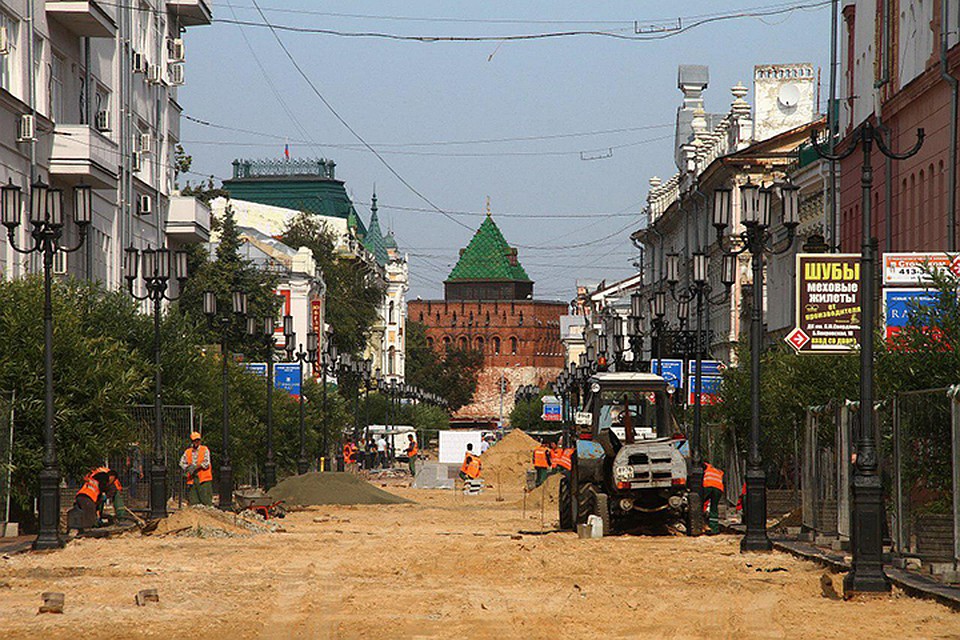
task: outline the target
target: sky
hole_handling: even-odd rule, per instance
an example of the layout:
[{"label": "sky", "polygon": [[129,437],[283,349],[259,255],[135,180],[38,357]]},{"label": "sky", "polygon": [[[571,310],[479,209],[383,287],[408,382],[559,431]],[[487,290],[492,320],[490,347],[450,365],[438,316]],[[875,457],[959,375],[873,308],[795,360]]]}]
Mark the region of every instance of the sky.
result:
[{"label": "sky", "polygon": [[[410,298],[442,298],[442,282],[481,221],[489,198],[492,214],[535,284],[537,299],[572,300],[577,281],[614,281],[634,274],[636,254],[628,235],[640,226],[650,176],[666,178],[676,172],[672,150],[673,123],[682,98],[677,86],[678,64],[708,64],[711,82],[704,95],[707,111],[726,113],[732,99],[729,89],[740,81],[750,88],[755,64],[810,62],[822,70],[821,99],[825,105],[828,88],[830,6],[821,0],[685,0],[673,3],[651,2],[500,1],[256,0],[269,23],[284,27],[413,36],[490,36],[482,42],[427,42],[267,29],[252,0],[214,0],[214,24],[187,29],[187,82],[179,97],[185,115],[220,127],[182,120],[182,144],[193,159],[191,178],[229,177],[233,158],[281,158],[288,143],[292,158],[331,158],[365,221],[374,187],[379,198],[381,225],[394,231],[401,249],[409,255]],[[581,35],[525,40],[503,40],[506,35],[595,30],[644,40]],[[718,14],[776,11],[802,5],[806,8],[759,17],[713,20]],[[362,145],[351,129],[381,156]],[[295,60],[312,85],[297,71]]]}]

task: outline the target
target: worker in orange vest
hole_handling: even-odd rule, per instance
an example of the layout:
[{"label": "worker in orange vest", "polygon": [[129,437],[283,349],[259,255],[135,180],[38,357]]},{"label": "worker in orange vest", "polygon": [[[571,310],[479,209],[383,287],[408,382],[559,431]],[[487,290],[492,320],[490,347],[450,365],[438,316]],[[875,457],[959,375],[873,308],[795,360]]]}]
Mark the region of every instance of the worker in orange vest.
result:
[{"label": "worker in orange vest", "polygon": [[723,496],[724,486],[723,480],[724,472],[709,463],[703,462],[704,474],[703,478],[704,500],[704,507],[709,503],[709,525],[711,534],[715,534],[719,533],[719,503]]},{"label": "worker in orange vest", "polygon": [[412,477],[416,477],[416,459],[419,452],[419,447],[412,433],[408,435],[408,445],[405,452],[408,458],[408,467]]},{"label": "worker in orange vest", "polygon": [[473,447],[472,443],[468,443],[466,447],[466,451],[464,459],[459,472],[460,478],[464,480],[471,479],[477,479],[480,475],[482,466],[480,457],[473,453]]},{"label": "worker in orange vest", "polygon": [[349,465],[354,465],[357,461],[357,454],[358,450],[357,446],[354,442],[347,440],[343,446],[343,457],[346,471]]},{"label": "worker in orange vest", "polygon": [[573,448],[560,448],[558,447],[555,452],[551,452],[551,459],[555,464],[557,472],[558,472],[568,477],[572,469],[572,461],[574,450]]},{"label": "worker in orange vest", "polygon": [[555,473],[559,471],[559,466],[558,466],[561,450],[558,446],[557,442],[551,442],[549,446],[549,450],[550,464],[551,473]]},{"label": "worker in orange vest", "polygon": [[540,486],[550,474],[551,464],[550,452],[547,446],[540,443],[535,449],[533,453],[533,462],[536,473],[536,486]]},{"label": "worker in orange vest", "polygon": [[180,466],[186,476],[187,492],[187,501],[189,505],[202,504],[208,506],[213,506],[213,493],[212,486],[213,480],[210,451],[207,447],[201,444],[201,434],[193,431],[190,435],[191,445],[184,452],[180,460]]},{"label": "worker in orange vest", "polygon": [[70,528],[74,528],[81,532],[87,529],[96,527],[100,522],[101,479],[106,486],[108,476],[99,469],[93,469],[84,477],[82,486],[76,494],[74,507],[68,515],[68,521]]}]

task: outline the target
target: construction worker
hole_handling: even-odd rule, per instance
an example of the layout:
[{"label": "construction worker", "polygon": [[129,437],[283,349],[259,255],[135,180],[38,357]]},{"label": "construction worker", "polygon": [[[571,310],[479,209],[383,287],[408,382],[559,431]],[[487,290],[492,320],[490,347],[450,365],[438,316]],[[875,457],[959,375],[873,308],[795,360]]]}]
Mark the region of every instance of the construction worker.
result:
[{"label": "construction worker", "polygon": [[561,450],[556,441],[550,443],[549,447],[550,469],[550,474],[557,473],[559,472],[559,459],[561,455]]},{"label": "construction worker", "polygon": [[180,467],[185,474],[187,487],[187,500],[189,505],[201,504],[212,507],[213,501],[211,455],[209,449],[201,443],[201,434],[193,431],[190,435],[191,445],[184,452],[180,460]]},{"label": "construction worker", "polygon": [[711,535],[719,533],[719,503],[722,498],[724,489],[723,478],[725,472],[704,461],[703,465],[704,473],[703,479],[704,501],[705,508],[709,502],[709,526]]},{"label": "construction worker", "polygon": [[555,453],[551,453],[551,461],[556,463],[555,464],[556,471],[568,477],[572,469],[572,463],[573,455],[575,450],[572,448],[559,448],[558,446]]},{"label": "construction worker", "polygon": [[535,449],[533,453],[533,461],[536,472],[536,486],[540,486],[550,474],[551,464],[550,453],[548,447],[540,443]]},{"label": "construction worker", "polygon": [[412,433],[408,435],[408,444],[406,450],[406,454],[408,458],[408,465],[410,473],[412,477],[416,477],[416,458],[419,452],[418,445]]},{"label": "construction worker", "polygon": [[105,500],[110,500],[114,508],[115,515],[118,519],[126,516],[126,511],[122,494],[122,486],[119,480],[117,472],[106,467],[101,467],[94,471],[95,474],[105,474],[105,481],[100,481],[101,489],[100,512],[102,517],[103,508]]},{"label": "construction worker", "polygon": [[[82,531],[95,527],[99,524],[99,508],[101,492],[100,483],[94,469],[84,477],[82,486],[76,494],[74,508],[68,516],[69,527]],[[105,473],[103,479],[106,480]]]},{"label": "construction worker", "polygon": [[466,451],[464,459],[460,468],[459,475],[462,480],[475,479],[480,477],[482,465],[479,455],[474,454],[472,442],[466,445]]}]

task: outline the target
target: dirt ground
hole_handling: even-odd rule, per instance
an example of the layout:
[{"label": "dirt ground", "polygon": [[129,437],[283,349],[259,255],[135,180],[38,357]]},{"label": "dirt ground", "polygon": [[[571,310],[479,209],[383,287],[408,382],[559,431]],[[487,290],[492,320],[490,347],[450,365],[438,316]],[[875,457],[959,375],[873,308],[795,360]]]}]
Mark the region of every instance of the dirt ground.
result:
[{"label": "dirt ground", "polygon": [[[0,638],[271,638],[945,638],[960,638],[960,614],[934,603],[897,594],[848,603],[822,596],[822,568],[780,553],[741,556],[737,537],[614,537],[584,541],[569,533],[531,534],[542,530],[539,506],[524,513],[519,493],[497,503],[495,491],[471,498],[448,491],[390,489],[418,504],[317,507],[287,516],[286,532],[234,538],[140,537],[77,541],[60,552],[20,554],[0,559]],[[64,614],[36,614],[44,591],[58,591],[66,594]],[[158,588],[160,603],[137,608],[134,593],[143,588]],[[553,528],[556,517],[546,512],[543,527]],[[831,577],[839,589],[840,576]]]}]

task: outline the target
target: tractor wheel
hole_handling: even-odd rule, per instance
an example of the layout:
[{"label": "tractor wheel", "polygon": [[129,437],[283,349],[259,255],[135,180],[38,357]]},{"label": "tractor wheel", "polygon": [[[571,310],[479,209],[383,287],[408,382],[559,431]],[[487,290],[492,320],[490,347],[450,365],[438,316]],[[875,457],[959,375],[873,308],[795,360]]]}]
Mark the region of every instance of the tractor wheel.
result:
[{"label": "tractor wheel", "polygon": [[599,516],[603,522],[603,536],[612,535],[612,524],[608,498],[607,494],[598,492],[595,493],[593,514]]},{"label": "tractor wheel", "polygon": [[565,531],[574,529],[574,519],[573,498],[571,494],[570,481],[567,477],[561,477],[560,481],[558,506],[559,510],[559,528]]},{"label": "tractor wheel", "polygon": [[586,523],[587,517],[594,512],[594,506],[596,491],[595,486],[591,484],[580,485],[578,490],[571,487],[572,493],[572,501],[575,501],[576,511],[575,524],[582,524]]}]

